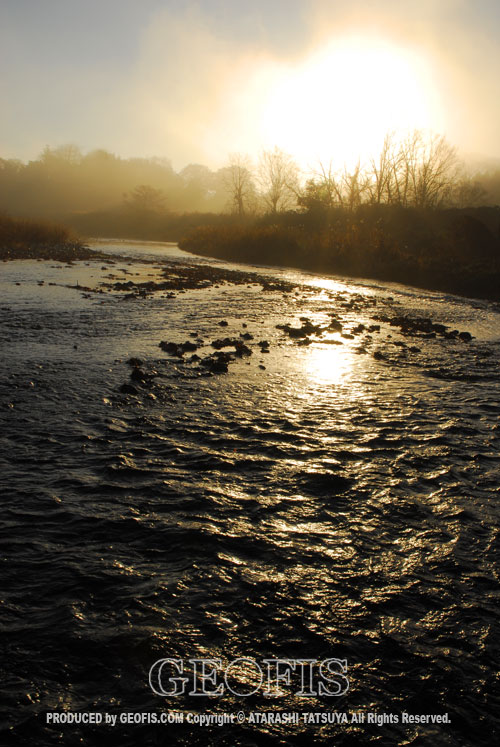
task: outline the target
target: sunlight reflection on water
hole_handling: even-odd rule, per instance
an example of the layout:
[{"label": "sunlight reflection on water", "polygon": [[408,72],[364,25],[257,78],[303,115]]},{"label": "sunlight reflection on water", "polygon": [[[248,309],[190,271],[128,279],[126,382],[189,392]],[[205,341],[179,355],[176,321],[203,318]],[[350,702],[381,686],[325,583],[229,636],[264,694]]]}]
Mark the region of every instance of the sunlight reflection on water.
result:
[{"label": "sunlight reflection on water", "polygon": [[[2,540],[7,547],[19,528],[23,540],[12,545],[6,583],[8,652],[14,671],[22,671],[29,656],[30,676],[47,704],[64,701],[69,684],[76,701],[99,709],[156,710],[143,681],[151,663],[162,656],[322,656],[337,653],[348,659],[353,685],[348,708],[434,709],[466,714],[477,707],[477,689],[497,670],[498,639],[493,637],[498,531],[498,349],[488,343],[406,336],[378,316],[425,315],[471,330],[473,324],[499,325],[496,308],[407,290],[403,294],[295,272],[298,287],[289,293],[231,284],[124,302],[119,295],[83,297],[78,290],[47,285],[53,269],[46,264],[19,266],[9,265],[10,306],[1,308],[2,375],[0,381],[4,419],[0,464],[9,494]],[[185,356],[166,356],[158,341],[202,338],[200,355],[210,354],[216,337],[248,335],[252,355],[234,360],[224,376],[209,376]],[[13,711],[25,698],[27,680],[8,681],[3,694]],[[121,392],[136,370],[126,360],[139,357],[146,377],[133,396]],[[387,730],[347,736],[343,744],[392,742]],[[80,280],[101,269],[77,265],[53,271],[59,283],[75,272]],[[231,676],[251,689],[255,671],[241,663]],[[278,705],[293,711],[305,707],[291,695]],[[309,707],[330,712],[332,703],[317,699]],[[285,331],[309,322],[307,337]],[[272,744],[265,727],[250,738]],[[325,732],[318,743],[329,744],[339,735]],[[219,707],[236,710],[242,704],[226,699]],[[59,307],[59,290],[75,299]],[[487,688],[482,713],[494,707]],[[463,633],[464,609],[468,616],[468,640]],[[488,745],[489,734],[469,743]],[[304,731],[294,743],[311,743]],[[175,735],[191,744],[192,732]],[[36,744],[54,743],[43,733]],[[264,339],[270,344],[265,354],[258,344]],[[28,703],[20,716],[33,717]],[[216,701],[202,706],[217,712]]]},{"label": "sunlight reflection on water", "polygon": [[307,374],[313,383],[317,382],[335,384],[341,383],[346,384],[352,378],[354,359],[353,353],[345,345],[327,344],[312,344],[304,359],[304,368]]}]

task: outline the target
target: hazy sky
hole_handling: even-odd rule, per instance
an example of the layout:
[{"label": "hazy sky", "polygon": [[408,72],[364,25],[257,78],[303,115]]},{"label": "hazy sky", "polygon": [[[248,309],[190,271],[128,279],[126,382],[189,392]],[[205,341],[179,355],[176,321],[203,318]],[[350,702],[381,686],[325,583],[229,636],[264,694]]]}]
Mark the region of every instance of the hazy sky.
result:
[{"label": "hazy sky", "polygon": [[376,149],[385,130],[418,127],[441,133],[464,151],[500,157],[500,2],[494,0],[211,0],[0,0],[0,157],[35,158],[44,147],[75,143],[85,151],[101,146],[121,156],[168,156],[177,170],[190,162],[201,162],[213,167],[224,165],[229,152],[257,154],[261,148],[277,144],[297,157],[303,166],[322,160],[350,160],[357,152],[363,159]]}]

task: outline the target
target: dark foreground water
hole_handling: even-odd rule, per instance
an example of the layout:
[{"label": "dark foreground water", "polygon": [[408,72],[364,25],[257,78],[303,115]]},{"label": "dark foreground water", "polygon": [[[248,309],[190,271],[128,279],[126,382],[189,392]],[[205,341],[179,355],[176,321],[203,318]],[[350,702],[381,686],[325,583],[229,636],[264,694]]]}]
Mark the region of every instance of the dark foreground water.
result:
[{"label": "dark foreground water", "polygon": [[[142,281],[135,271],[159,279],[154,265],[56,266],[52,263],[14,262],[1,266],[0,342],[2,617],[2,741],[18,745],[496,745],[500,715],[498,601],[500,435],[499,306],[402,288],[354,284],[294,272],[268,271],[266,279],[229,284],[216,270],[195,289],[159,290],[145,297],[114,291],[97,294],[63,286],[97,284],[109,273]],[[349,689],[343,694],[300,697],[300,666],[280,688],[282,695],[269,698],[259,686],[257,663],[267,677],[265,659],[346,659],[346,679],[332,677],[326,688]],[[216,682],[205,680],[206,691],[223,683],[223,695],[163,697],[152,692],[147,676],[155,661],[169,656],[183,661],[191,689],[194,658],[220,659]],[[107,713],[117,717],[116,726],[47,723],[47,713]],[[245,340],[226,373],[216,373],[215,358],[197,361],[214,355],[213,341],[227,337]],[[172,247],[121,245],[109,251],[160,257],[174,269],[187,257]],[[197,715],[239,714],[240,723],[204,726],[193,723]],[[159,342],[194,342],[197,351],[172,356],[158,347]],[[120,723],[123,719],[158,719],[182,713],[184,724]],[[404,723],[405,715],[448,715],[449,723]],[[247,698],[231,694],[224,682],[224,667],[241,656],[251,660],[231,666],[227,681],[235,692],[256,692]],[[447,330],[406,322],[403,318],[427,317]],[[317,692],[320,674],[314,662],[309,671],[311,691]],[[259,725],[251,714],[275,714]],[[272,286],[272,277],[293,284]]]}]

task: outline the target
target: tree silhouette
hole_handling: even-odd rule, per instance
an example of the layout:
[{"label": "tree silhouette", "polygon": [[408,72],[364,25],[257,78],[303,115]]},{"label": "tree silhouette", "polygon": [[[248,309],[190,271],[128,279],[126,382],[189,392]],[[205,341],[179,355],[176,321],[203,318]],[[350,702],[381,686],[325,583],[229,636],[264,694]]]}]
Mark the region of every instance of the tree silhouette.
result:
[{"label": "tree silhouette", "polygon": [[255,196],[255,189],[253,181],[251,161],[248,156],[237,153],[232,153],[229,158],[229,165],[221,170],[221,174],[224,186],[229,196],[229,200],[232,211],[243,217],[250,208]]},{"label": "tree silhouette", "polygon": [[261,189],[261,196],[264,204],[268,211],[274,213],[281,212],[296,206],[299,194],[299,170],[297,165],[290,155],[276,147],[271,151],[263,151],[260,158],[257,173],[258,182]]},{"label": "tree silhouette", "polygon": [[124,201],[128,208],[136,212],[149,213],[161,213],[165,211],[165,204],[166,198],[162,190],[146,185],[139,185],[133,189],[129,195],[125,195]]}]

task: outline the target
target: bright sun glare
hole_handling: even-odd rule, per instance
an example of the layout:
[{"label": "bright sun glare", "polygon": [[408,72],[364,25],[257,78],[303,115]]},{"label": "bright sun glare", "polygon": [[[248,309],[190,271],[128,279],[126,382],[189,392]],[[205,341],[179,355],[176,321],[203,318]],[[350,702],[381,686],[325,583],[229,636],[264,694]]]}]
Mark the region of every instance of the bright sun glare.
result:
[{"label": "bright sun glare", "polygon": [[429,65],[415,53],[389,43],[355,37],[333,42],[297,66],[281,70],[274,77],[263,106],[260,125],[260,138],[267,148],[276,144],[293,155],[301,164],[313,166],[320,161],[327,165],[332,160],[336,166],[346,164],[350,167],[360,159],[362,163],[378,153],[385,134],[390,131],[405,132],[415,129],[440,131],[442,120]]}]

